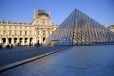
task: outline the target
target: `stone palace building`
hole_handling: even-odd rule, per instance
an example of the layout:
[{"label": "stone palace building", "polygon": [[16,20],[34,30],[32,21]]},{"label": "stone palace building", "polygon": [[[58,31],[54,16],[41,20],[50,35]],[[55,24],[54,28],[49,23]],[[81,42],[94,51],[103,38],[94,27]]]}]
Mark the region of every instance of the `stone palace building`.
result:
[{"label": "stone palace building", "polygon": [[52,20],[51,19],[50,12],[45,10],[35,10],[34,13],[34,18],[32,22],[30,23],[21,23],[17,22],[17,23],[10,22],[0,21],[0,45],[6,46],[7,45],[14,45],[12,46],[19,45],[30,45],[41,44],[45,44],[45,40],[55,31],[58,26],[53,24]]}]

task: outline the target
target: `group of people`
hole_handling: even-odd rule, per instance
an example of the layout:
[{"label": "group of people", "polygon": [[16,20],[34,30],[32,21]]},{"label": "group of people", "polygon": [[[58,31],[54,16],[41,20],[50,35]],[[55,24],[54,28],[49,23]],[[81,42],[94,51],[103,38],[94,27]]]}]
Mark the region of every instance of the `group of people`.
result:
[{"label": "group of people", "polygon": [[[4,48],[9,49],[14,47],[14,45],[11,44],[7,45],[0,44],[0,49]],[[34,45],[36,46],[37,47],[42,46],[42,45],[38,43]],[[30,43],[29,46],[33,46],[33,44]],[[15,46],[20,46],[19,44]]]},{"label": "group of people", "polygon": [[0,45],[0,49],[4,48],[4,47],[8,49],[11,48],[13,48],[13,45],[9,45],[3,46],[1,43]]}]

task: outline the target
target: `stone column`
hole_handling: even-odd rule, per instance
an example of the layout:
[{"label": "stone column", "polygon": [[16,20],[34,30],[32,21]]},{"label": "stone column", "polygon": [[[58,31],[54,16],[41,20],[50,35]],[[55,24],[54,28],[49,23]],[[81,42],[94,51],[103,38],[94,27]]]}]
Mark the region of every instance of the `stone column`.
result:
[{"label": "stone column", "polygon": [[37,43],[33,41],[35,40],[36,41],[33,37],[33,39],[31,43],[33,44],[33,45]]},{"label": "stone column", "polygon": [[17,46],[19,42],[19,38],[17,38]]},{"label": "stone column", "polygon": [[39,42],[41,45],[42,41],[42,36],[40,36],[39,38]]},{"label": "stone column", "polygon": [[30,39],[29,37],[27,40],[27,45],[29,45]]},{"label": "stone column", "polygon": [[6,42],[5,45],[8,45],[9,44],[8,39],[9,38],[6,38]]},{"label": "stone column", "polygon": [[0,38],[0,44],[2,44],[2,38]]},{"label": "stone column", "polygon": [[23,44],[23,39],[22,37],[21,44],[22,46]]},{"label": "stone column", "polygon": [[34,37],[31,43],[33,44],[33,45],[37,43],[36,37],[35,39]]},{"label": "stone column", "polygon": [[39,35],[39,41],[40,45],[42,42],[42,37],[43,33],[41,28],[40,30]]},{"label": "stone column", "polygon": [[48,29],[47,28],[46,31],[46,39],[49,35]]},{"label": "stone column", "polygon": [[14,45],[14,38],[12,38],[11,44]]},{"label": "stone column", "polygon": [[49,31],[51,36],[52,33],[52,30]]},{"label": "stone column", "polygon": [[22,38],[22,45],[24,45],[24,40],[26,39]]}]

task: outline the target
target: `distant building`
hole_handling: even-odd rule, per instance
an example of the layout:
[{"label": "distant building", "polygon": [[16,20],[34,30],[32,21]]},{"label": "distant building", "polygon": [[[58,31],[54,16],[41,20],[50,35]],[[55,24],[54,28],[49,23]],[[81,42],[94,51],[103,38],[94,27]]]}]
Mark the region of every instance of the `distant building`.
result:
[{"label": "distant building", "polygon": [[3,45],[29,45],[40,44],[44,44],[46,39],[55,31],[58,26],[53,24],[52,20],[51,19],[50,13],[48,11],[44,10],[35,10],[34,13],[34,18],[32,22],[30,23],[25,23],[15,22],[17,23],[10,22],[0,21],[0,44]]}]

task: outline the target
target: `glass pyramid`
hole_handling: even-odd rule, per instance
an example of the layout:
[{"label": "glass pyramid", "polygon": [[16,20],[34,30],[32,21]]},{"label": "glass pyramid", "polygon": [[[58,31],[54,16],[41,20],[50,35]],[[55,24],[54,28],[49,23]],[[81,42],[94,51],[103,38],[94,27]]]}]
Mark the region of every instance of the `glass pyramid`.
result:
[{"label": "glass pyramid", "polygon": [[50,35],[49,41],[53,41],[53,40],[55,41],[55,45],[81,45],[85,44],[83,45],[88,44],[99,44],[109,42],[113,41],[112,40],[112,32],[107,28],[106,28],[102,25],[85,14],[80,11],[76,9],[63,21],[63,22],[51,36]]}]

